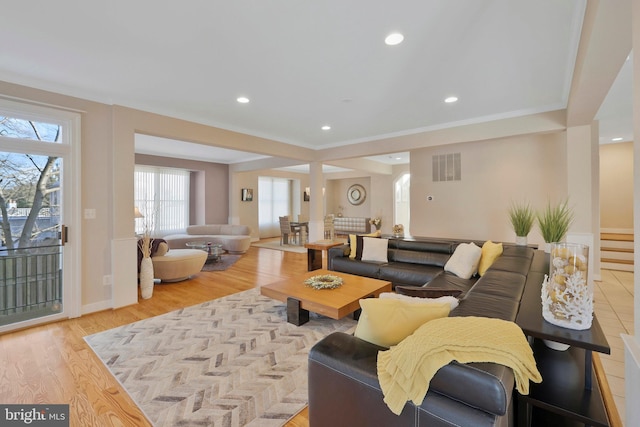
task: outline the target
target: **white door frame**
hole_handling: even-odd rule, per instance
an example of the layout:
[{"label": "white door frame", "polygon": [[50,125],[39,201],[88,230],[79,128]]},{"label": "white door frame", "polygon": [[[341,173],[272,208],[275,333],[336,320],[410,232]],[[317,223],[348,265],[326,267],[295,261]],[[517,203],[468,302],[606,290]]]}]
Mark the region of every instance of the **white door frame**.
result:
[{"label": "white door frame", "polygon": [[63,307],[60,313],[22,322],[18,322],[0,327],[0,332],[32,326],[38,324],[66,318],[80,317],[81,311],[82,243],[81,224],[81,116],[78,112],[4,99],[0,97],[0,115],[62,125],[64,139],[59,143],[42,142],[4,137],[0,137],[0,151],[35,154],[49,156],[54,155],[63,159],[63,174],[61,178],[62,203],[62,221],[69,229],[69,239],[64,245],[62,277],[63,293]]}]

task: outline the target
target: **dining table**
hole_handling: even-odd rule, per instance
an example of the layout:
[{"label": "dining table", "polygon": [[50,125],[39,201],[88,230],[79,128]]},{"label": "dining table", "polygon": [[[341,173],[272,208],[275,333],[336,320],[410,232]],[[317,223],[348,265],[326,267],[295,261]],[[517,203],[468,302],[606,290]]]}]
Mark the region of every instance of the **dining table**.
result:
[{"label": "dining table", "polygon": [[308,234],[309,234],[309,225],[308,221],[302,222],[297,221],[295,222],[291,221],[293,222],[290,222],[291,229],[294,230],[295,228],[299,228],[300,232],[300,236],[298,240],[298,245],[302,246],[306,243]]}]

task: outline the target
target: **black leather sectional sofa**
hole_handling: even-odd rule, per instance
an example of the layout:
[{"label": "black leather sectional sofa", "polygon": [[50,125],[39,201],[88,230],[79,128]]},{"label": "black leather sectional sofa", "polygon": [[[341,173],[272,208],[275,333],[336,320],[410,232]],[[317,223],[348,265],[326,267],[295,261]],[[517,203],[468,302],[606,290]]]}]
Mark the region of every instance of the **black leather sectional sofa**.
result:
[{"label": "black leather sectional sofa", "polygon": [[[378,351],[385,349],[345,333],[333,333],[315,345],[309,353],[309,417],[311,426],[510,426],[514,421],[513,399],[514,379],[512,371],[505,366],[489,363],[461,364],[454,362],[440,369],[431,381],[429,391],[421,406],[408,402],[399,417],[392,413],[383,401],[383,396],[377,377],[376,359]],[[375,263],[348,259],[349,246],[332,248],[329,252],[328,266],[331,270],[389,280],[395,285],[419,286],[428,289],[460,290],[460,304],[449,316],[483,316],[515,321],[522,294],[528,281],[542,281],[542,272],[547,271],[545,253],[528,247],[505,246],[503,253],[480,278],[462,279],[442,269],[459,243],[469,241],[438,239],[391,239],[389,243],[387,263]]]}]

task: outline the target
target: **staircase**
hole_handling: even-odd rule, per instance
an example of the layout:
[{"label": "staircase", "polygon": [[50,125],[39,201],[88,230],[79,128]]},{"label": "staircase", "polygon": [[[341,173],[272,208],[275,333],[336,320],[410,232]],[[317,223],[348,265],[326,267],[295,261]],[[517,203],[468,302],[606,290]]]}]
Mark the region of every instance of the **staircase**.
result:
[{"label": "staircase", "polygon": [[601,259],[601,268],[605,269],[627,271],[634,272],[634,235],[622,233],[601,233],[601,251],[600,255]]}]

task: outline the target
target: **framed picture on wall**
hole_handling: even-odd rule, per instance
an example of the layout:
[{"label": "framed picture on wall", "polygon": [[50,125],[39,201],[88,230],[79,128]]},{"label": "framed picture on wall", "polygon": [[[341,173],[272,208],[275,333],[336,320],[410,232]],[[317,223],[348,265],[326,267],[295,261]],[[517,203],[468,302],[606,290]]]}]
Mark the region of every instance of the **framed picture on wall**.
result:
[{"label": "framed picture on wall", "polygon": [[310,200],[310,191],[309,187],[306,187],[304,192],[303,195],[303,201],[305,202],[309,202]]},{"label": "framed picture on wall", "polygon": [[249,202],[253,200],[253,189],[249,188],[244,188],[242,189],[241,200],[244,201],[249,201]]}]

